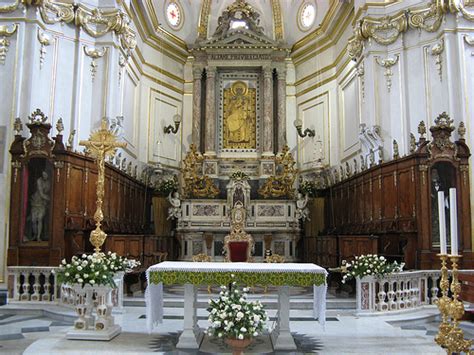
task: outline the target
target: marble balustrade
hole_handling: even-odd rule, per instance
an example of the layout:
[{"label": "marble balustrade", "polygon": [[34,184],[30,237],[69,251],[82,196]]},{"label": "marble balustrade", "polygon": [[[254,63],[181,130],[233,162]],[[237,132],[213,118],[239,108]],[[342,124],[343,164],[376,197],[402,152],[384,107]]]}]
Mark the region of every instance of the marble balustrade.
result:
[{"label": "marble balustrade", "polygon": [[[47,266],[10,266],[8,269],[9,278],[11,281],[10,285],[8,303],[45,303],[60,305],[73,308],[78,303],[78,298],[74,288],[66,284],[59,284],[55,272],[59,268]],[[114,279],[117,287],[110,295],[110,302],[113,304],[114,310],[123,310],[123,280],[124,274],[122,272],[116,274]]]},{"label": "marble balustrade", "polygon": [[[383,277],[367,276],[361,279],[357,278],[356,283],[356,294],[357,314],[383,314],[394,312],[413,310],[428,306],[435,306],[435,302],[441,295],[439,284],[441,273],[439,270],[419,270],[391,274]],[[466,270],[463,272],[470,272]]]}]

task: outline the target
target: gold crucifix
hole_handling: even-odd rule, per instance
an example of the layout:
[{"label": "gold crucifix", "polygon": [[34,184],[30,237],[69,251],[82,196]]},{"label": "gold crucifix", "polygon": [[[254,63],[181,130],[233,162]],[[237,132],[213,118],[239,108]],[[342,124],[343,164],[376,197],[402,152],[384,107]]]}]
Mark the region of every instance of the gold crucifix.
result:
[{"label": "gold crucifix", "polygon": [[102,209],[103,201],[105,190],[104,186],[105,182],[105,157],[114,155],[117,148],[122,148],[126,147],[126,143],[117,141],[117,136],[107,128],[107,122],[105,118],[102,120],[100,129],[92,132],[88,140],[80,141],[79,145],[84,146],[96,160],[98,167],[97,193],[96,210],[94,217],[96,224],[96,229],[91,232],[90,239],[91,243],[95,247],[95,251],[99,252],[101,247],[105,241],[107,235],[101,228],[101,223],[104,217]]}]

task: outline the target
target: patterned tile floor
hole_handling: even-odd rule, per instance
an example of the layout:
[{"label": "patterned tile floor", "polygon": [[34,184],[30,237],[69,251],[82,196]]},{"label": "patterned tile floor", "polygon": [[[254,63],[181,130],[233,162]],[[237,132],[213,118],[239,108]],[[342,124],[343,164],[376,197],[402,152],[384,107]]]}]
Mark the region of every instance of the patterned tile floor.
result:
[{"label": "patterned tile floor", "polygon": [[[199,351],[177,351],[175,347],[182,328],[182,310],[169,310],[164,322],[151,335],[145,330],[144,307],[127,307],[125,313],[116,316],[117,322],[122,325],[123,333],[109,342],[69,341],[65,339],[65,334],[73,322],[59,321],[40,315],[22,313],[10,314],[3,313],[0,306],[0,353],[11,354],[123,354],[228,354],[229,350],[222,340],[205,337]],[[428,321],[421,318],[434,313],[420,313],[420,317],[409,320],[399,317],[370,317],[360,318],[345,315],[329,317],[325,330],[316,322],[311,319],[302,311],[291,316],[291,327],[298,350],[291,354],[445,354],[442,350],[434,344],[433,338],[437,328],[437,322],[430,317]],[[271,354],[290,354],[289,352],[273,352],[268,334],[257,337],[246,353]],[[205,313],[200,313],[200,327],[206,327]],[[465,334],[472,338],[474,334],[474,329],[469,327]]]}]

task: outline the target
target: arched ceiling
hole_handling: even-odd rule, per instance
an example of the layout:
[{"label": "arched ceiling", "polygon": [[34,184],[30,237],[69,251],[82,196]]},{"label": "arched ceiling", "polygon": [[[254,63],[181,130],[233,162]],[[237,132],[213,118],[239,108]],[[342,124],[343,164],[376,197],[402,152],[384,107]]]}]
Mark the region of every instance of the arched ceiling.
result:
[{"label": "arched ceiling", "polygon": [[[333,1],[307,0],[247,0],[247,3],[255,9],[260,15],[260,21],[259,25],[263,27],[265,35],[276,40],[281,40],[291,46],[319,27],[328,12]],[[210,38],[214,32],[218,23],[218,19],[224,10],[236,0],[149,0],[149,3],[158,22],[163,29],[179,38],[187,44],[192,45],[198,39],[200,24],[203,31],[207,25],[207,34],[205,37]],[[299,10],[304,3],[313,3],[316,7],[316,16],[313,25],[304,31],[298,26],[298,16]],[[178,3],[182,9],[183,15],[183,24],[179,29],[175,29],[170,26],[166,19],[166,8],[170,1]]]}]

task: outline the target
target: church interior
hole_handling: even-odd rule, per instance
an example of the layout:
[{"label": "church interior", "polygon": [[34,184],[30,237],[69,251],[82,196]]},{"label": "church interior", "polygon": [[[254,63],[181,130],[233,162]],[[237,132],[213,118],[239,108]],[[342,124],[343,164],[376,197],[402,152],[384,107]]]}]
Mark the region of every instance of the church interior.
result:
[{"label": "church interior", "polygon": [[[184,354],[263,353],[292,354],[432,354],[473,353],[474,323],[474,197],[470,147],[474,147],[474,0],[0,0],[0,98],[0,185],[0,352],[15,354],[155,353]],[[231,320],[210,320],[229,299],[233,300],[221,317],[236,313]],[[239,306],[254,314],[248,325],[232,328],[246,319]],[[242,286],[243,298],[233,298]]]}]

